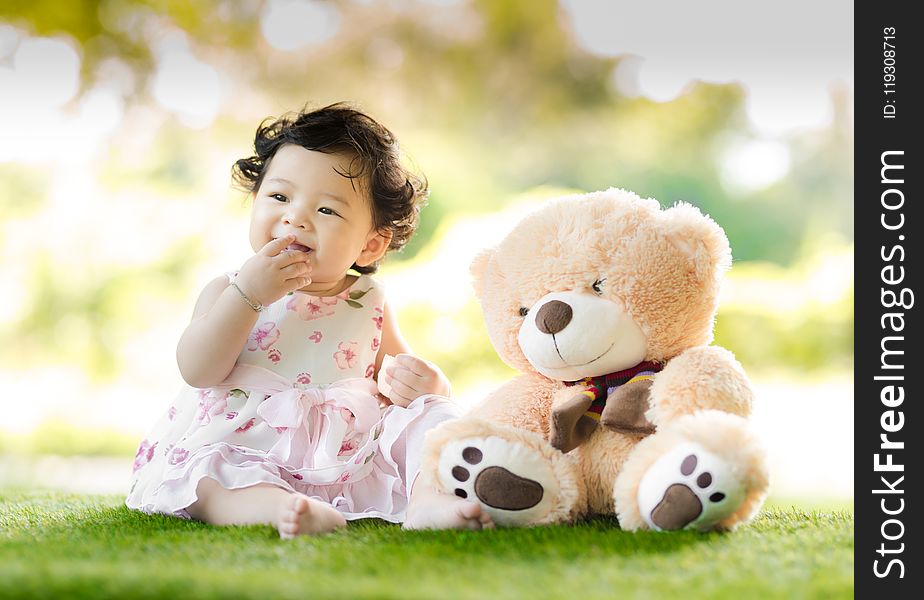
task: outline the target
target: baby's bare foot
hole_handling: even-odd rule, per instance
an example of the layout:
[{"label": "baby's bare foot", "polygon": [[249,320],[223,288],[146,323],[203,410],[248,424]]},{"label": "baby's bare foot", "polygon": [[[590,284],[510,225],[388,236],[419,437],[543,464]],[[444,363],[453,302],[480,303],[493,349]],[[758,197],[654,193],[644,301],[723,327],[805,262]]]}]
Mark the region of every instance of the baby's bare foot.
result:
[{"label": "baby's bare foot", "polygon": [[493,528],[494,524],[491,518],[479,503],[446,494],[428,494],[423,497],[417,498],[409,505],[406,520],[402,527],[409,529],[468,529],[473,530]]},{"label": "baby's bare foot", "polygon": [[331,532],[346,525],[344,517],[334,508],[322,502],[312,499],[300,494],[293,493],[283,504],[276,524],[281,538],[287,539],[302,535],[313,535]]}]

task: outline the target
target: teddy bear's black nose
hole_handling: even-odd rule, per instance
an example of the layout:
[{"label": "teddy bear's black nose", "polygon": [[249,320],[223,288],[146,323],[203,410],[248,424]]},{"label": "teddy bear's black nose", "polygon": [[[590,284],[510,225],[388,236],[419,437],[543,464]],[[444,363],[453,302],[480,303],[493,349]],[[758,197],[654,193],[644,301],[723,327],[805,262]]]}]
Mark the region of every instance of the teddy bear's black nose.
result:
[{"label": "teddy bear's black nose", "polygon": [[535,318],[536,324],[539,330],[547,334],[555,334],[561,331],[568,325],[572,318],[573,314],[572,308],[566,303],[556,300],[552,300],[543,305],[538,311]]}]

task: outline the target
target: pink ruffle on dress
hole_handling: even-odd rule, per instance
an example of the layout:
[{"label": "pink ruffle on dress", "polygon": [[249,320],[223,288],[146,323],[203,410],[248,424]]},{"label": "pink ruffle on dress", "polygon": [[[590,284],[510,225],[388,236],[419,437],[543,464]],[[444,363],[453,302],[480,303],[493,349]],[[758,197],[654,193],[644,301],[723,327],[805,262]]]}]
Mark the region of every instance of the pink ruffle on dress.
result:
[{"label": "pink ruffle on dress", "polygon": [[[223,384],[207,389],[185,388],[139,447],[134,464],[132,488],[125,504],[131,508],[189,518],[187,509],[196,499],[196,487],[203,477],[213,478],[228,490],[266,483],[327,502],[349,519],[375,517],[394,522],[403,522],[411,483],[417,473],[424,433],[443,421],[458,416],[457,407],[445,397],[430,395],[418,398],[406,408],[395,406],[380,408],[371,371],[363,365],[373,364],[381,335],[382,294],[377,282],[363,275],[333,303],[327,298],[291,295],[264,309],[236,366]],[[303,309],[316,300],[323,310]],[[365,350],[360,349],[360,335],[366,335]],[[319,385],[318,379],[334,381]]]}]

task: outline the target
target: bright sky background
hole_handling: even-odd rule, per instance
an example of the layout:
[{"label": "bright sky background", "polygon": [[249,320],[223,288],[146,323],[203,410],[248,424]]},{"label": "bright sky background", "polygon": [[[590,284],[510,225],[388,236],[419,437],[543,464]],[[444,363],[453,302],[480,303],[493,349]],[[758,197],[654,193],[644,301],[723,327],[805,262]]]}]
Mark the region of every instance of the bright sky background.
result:
[{"label": "bright sky background", "polygon": [[831,121],[829,95],[832,82],[841,82],[853,88],[853,3],[837,0],[778,0],[774,2],[743,2],[739,0],[702,0],[695,2],[668,0],[631,1],[561,0],[579,43],[590,51],[609,56],[632,55],[638,59],[624,67],[631,72],[613,74],[620,90],[665,102],[678,96],[690,82],[698,80],[715,83],[742,82],[748,90],[748,114],[755,127],[764,135],[775,135],[801,128],[820,127]]}]

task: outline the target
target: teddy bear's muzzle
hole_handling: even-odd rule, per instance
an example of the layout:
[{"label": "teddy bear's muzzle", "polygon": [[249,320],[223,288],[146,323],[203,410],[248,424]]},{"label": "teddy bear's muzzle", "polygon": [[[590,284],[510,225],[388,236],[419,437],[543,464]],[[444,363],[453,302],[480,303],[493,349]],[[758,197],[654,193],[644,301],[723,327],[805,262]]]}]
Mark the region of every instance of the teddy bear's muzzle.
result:
[{"label": "teddy bear's muzzle", "polygon": [[549,293],[533,305],[520,327],[518,342],[524,355],[537,371],[550,378],[565,381],[571,381],[618,371],[635,365],[644,360],[647,349],[647,340],[641,329],[619,304],[607,298],[579,291]]}]

